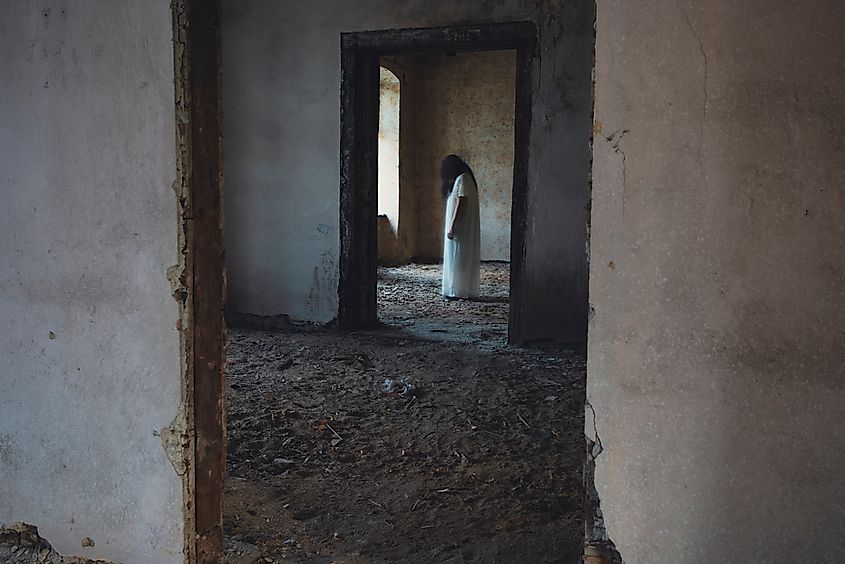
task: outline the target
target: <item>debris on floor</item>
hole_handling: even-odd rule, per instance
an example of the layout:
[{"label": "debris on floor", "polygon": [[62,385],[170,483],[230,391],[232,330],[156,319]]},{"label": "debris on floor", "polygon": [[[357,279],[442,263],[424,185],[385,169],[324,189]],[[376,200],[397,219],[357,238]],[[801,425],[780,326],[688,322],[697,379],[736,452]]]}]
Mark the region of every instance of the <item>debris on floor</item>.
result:
[{"label": "debris on floor", "polygon": [[[348,334],[325,328],[290,325],[229,329],[227,390],[228,458],[224,525],[229,561],[243,563],[257,552],[258,562],[576,562],[580,560],[585,359],[576,353],[517,349],[506,346],[507,301],[446,301],[438,294],[439,266],[412,266],[380,270],[379,306],[386,329]],[[507,296],[507,265],[484,266],[486,296]]]},{"label": "debris on floor", "polygon": [[[102,560],[90,560],[82,557],[64,556],[55,551],[47,540],[41,537],[36,526],[23,523],[16,523],[8,527],[0,524],[0,563],[19,564],[108,564]],[[82,542],[82,547],[87,543]]]}]

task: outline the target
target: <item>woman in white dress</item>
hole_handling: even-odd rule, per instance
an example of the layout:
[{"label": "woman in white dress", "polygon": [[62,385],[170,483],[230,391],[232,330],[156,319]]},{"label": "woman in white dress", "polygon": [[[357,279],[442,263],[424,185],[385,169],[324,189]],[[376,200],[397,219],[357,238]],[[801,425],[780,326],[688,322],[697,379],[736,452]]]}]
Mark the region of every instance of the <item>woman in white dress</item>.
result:
[{"label": "woman in white dress", "polygon": [[480,219],[477,182],[469,165],[456,155],[449,155],[442,161],[441,168],[442,189],[446,202],[442,293],[445,298],[472,298],[478,296],[480,283]]}]

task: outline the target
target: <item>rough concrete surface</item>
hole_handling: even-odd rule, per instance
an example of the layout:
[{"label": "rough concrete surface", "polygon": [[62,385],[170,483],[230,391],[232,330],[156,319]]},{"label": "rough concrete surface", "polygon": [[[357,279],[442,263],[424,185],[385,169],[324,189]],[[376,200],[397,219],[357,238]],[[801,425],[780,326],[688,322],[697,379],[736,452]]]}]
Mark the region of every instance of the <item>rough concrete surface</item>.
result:
[{"label": "rough concrete surface", "polygon": [[176,260],[176,202],[171,185],[175,176],[172,26],[169,2],[55,1],[0,2],[0,293],[0,439],[0,522],[30,522],[61,554],[143,563],[180,562],[183,544],[183,504],[181,482],[156,434],[177,416],[180,394],[180,359],[175,324],[178,312],[165,273]]},{"label": "rough concrete surface", "polygon": [[845,60],[842,56],[845,4],[832,0],[797,3],[784,0],[611,2],[599,2],[596,80],[596,128],[592,220],[590,297],[594,310],[589,343],[588,398],[595,410],[597,429],[605,450],[598,458],[597,479],[608,530],[628,564],[738,562],[840,562],[845,560],[845,418],[843,412],[843,366],[845,355],[842,258],[845,254],[845,188],[841,172],[845,163]]}]

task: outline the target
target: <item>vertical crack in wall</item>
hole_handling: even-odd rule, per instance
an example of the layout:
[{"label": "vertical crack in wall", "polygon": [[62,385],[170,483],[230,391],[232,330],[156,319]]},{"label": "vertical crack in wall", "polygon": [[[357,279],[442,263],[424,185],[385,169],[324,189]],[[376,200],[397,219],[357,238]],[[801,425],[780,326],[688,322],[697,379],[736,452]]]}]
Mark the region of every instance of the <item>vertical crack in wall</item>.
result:
[{"label": "vertical crack in wall", "polygon": [[584,557],[586,561],[605,564],[622,564],[622,559],[615,545],[608,535],[601,507],[601,501],[595,485],[595,473],[597,457],[604,451],[598,431],[595,411],[590,402],[585,400],[585,409],[589,409],[592,415],[592,434],[595,440],[585,435],[586,447],[586,459],[584,475],[585,541]]},{"label": "vertical crack in wall", "polygon": [[629,133],[629,129],[618,129],[609,136],[605,137],[605,139],[611,146],[614,152],[622,156],[622,219],[624,222],[626,207],[626,203],[628,198],[627,185],[627,156],[621,145],[621,143],[625,135]]},{"label": "vertical crack in wall", "polygon": [[709,107],[709,94],[708,90],[709,80],[709,64],[707,55],[702,38],[691,21],[688,11],[682,8],[680,4],[680,0],[676,0],[676,5],[684,19],[686,25],[697,42],[703,63],[703,100],[699,130],[698,164],[704,177],[703,151],[706,121]]},{"label": "vertical crack in wall", "polygon": [[157,432],[163,447],[174,469],[178,475],[184,477],[187,467],[185,456],[186,451],[189,444],[189,435],[187,425],[187,419],[184,408],[180,401],[178,413],[172,422]]}]

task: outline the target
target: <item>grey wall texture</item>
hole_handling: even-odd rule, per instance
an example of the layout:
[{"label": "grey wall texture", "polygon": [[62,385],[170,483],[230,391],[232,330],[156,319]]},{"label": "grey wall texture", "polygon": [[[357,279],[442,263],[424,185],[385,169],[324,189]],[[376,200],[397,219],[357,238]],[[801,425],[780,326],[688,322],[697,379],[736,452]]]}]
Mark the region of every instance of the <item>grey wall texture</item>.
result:
[{"label": "grey wall texture", "polygon": [[500,2],[450,0],[446,2],[365,0],[355,3],[354,10],[339,0],[277,2],[224,0],[223,26],[226,237],[230,309],[257,314],[290,314],[294,317],[321,322],[335,318],[338,309],[340,32],[348,31],[532,20],[538,26],[539,42],[533,77],[533,124],[530,146],[527,251],[523,293],[525,338],[575,342],[585,340],[587,309],[586,235],[592,104],[592,64],[594,4],[586,1],[570,2],[517,0]]},{"label": "grey wall texture", "polygon": [[472,167],[478,181],[481,222],[481,260],[510,260],[511,209],[513,178],[516,51],[489,51],[476,53],[438,54],[416,56],[417,86],[417,136],[413,141],[416,148],[417,226],[417,245],[413,255],[428,258],[442,258],[445,208],[440,186],[439,169],[441,160],[450,153],[460,154]]},{"label": "grey wall texture", "polygon": [[[23,521],[38,526],[41,534],[61,552],[130,563],[182,562],[183,506],[181,481],[154,432],[168,425],[177,414],[180,395],[179,339],[174,325],[179,314],[164,271],[176,261],[175,138],[171,12],[168,2],[50,1],[0,2],[0,310],[0,509],[0,523]],[[95,547],[81,547],[84,537],[94,539]]]},{"label": "grey wall texture", "polygon": [[845,411],[843,407],[845,348],[845,310],[842,306],[845,241],[843,168],[845,164],[845,38],[845,5],[835,0],[768,0],[692,2],[607,0],[598,4],[595,148],[591,249],[591,300],[595,312],[589,332],[588,398],[596,412],[596,427],[605,450],[598,458],[597,479],[609,532],[628,564],[738,562],[845,562]]}]

